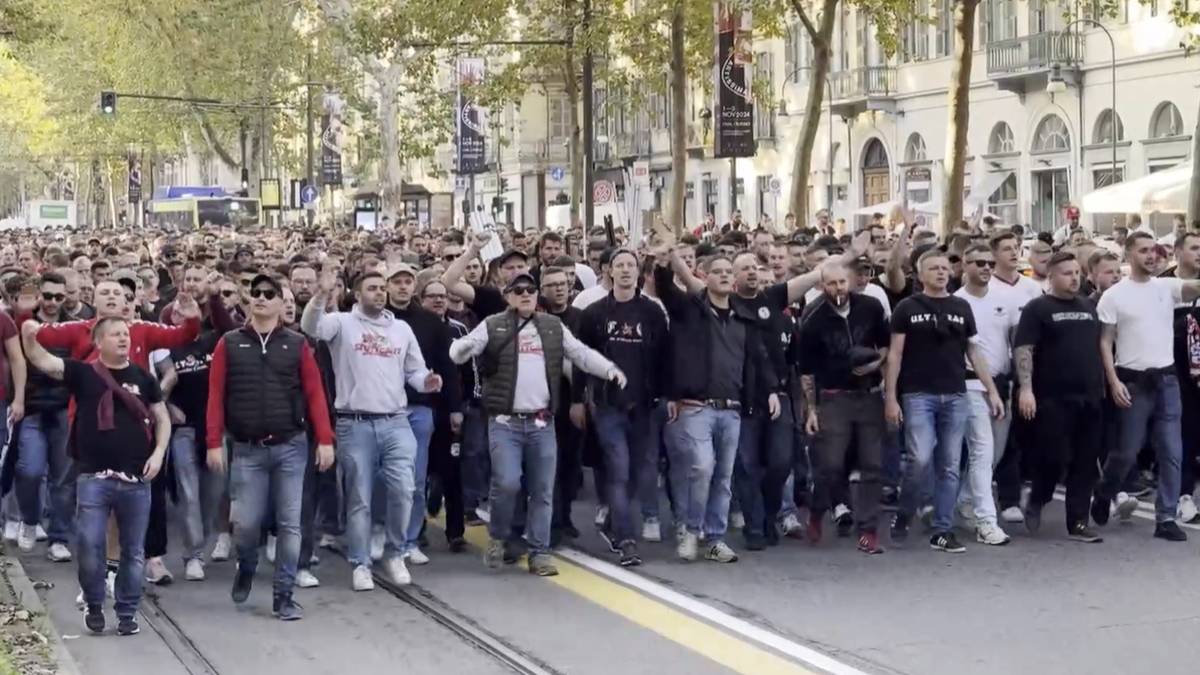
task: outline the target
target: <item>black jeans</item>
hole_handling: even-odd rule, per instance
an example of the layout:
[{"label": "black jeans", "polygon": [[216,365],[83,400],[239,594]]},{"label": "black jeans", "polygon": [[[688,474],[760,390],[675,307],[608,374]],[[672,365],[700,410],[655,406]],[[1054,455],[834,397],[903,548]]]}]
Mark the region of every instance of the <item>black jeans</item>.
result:
[{"label": "black jeans", "polygon": [[168,539],[167,530],[167,511],[166,507],[168,475],[168,467],[164,465],[159,474],[151,481],[149,521],[146,531],[144,543],[144,554],[147,559],[164,556],[167,552]]},{"label": "black jeans", "polygon": [[1182,443],[1181,486],[1181,495],[1193,495],[1196,488],[1197,461],[1200,456],[1200,386],[1191,378],[1189,373],[1181,373],[1179,378],[1180,394],[1182,410],[1181,419]]},{"label": "black jeans", "polygon": [[1087,524],[1093,489],[1098,478],[1098,458],[1103,431],[1101,402],[1092,400],[1040,397],[1037,401],[1037,409],[1034,421],[1035,450],[1032,454],[1033,484],[1030,500],[1031,505],[1043,506],[1052,499],[1057,484],[1065,469],[1066,503],[1066,524],[1068,532],[1079,523]]},{"label": "black jeans", "polygon": [[780,395],[781,413],[779,418],[772,420],[765,409],[754,415],[742,417],[739,435],[739,443],[732,476],[733,485],[745,517],[745,534],[764,536],[768,528],[773,527],[781,507],[783,487],[792,468],[794,433],[794,418],[789,396]]},{"label": "black jeans", "polygon": [[[440,407],[435,410],[435,419],[434,432],[431,440],[429,472],[439,482],[446,512],[446,526],[445,533],[448,540],[463,537],[465,530],[464,502],[461,454],[462,444],[460,438],[455,436],[450,427],[449,414],[444,408]],[[459,456],[452,456],[451,448],[454,443],[459,443]]]},{"label": "black jeans", "polygon": [[[819,431],[811,446],[815,479],[812,506],[813,517],[819,517],[832,506],[834,495],[842,492],[847,470],[847,458],[853,446],[860,475],[858,486],[858,499],[854,501],[853,509],[859,533],[875,532],[878,525],[881,489],[880,482],[885,425],[882,395],[878,392],[822,391],[818,412]],[[839,501],[850,501],[841,495]]]}]

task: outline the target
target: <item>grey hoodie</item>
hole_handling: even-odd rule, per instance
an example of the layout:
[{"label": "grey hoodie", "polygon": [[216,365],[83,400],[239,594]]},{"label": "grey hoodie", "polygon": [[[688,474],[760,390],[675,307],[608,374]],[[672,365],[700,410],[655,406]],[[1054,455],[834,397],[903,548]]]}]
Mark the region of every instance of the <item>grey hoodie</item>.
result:
[{"label": "grey hoodie", "polygon": [[302,326],[309,335],[329,343],[336,383],[335,410],[346,412],[394,414],[406,411],[407,403],[404,387],[406,382],[419,392],[427,392],[425,381],[430,372],[425,363],[414,334],[408,324],[395,318],[391,311],[383,310],[379,316],[372,318],[365,315],[357,304],[349,312],[327,313],[314,302],[310,302],[304,313]]}]

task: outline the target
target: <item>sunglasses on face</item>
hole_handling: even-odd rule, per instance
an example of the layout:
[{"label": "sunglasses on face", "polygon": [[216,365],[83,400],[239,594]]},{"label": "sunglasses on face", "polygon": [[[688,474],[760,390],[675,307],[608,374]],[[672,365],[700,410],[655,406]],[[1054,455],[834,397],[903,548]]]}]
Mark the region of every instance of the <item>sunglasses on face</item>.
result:
[{"label": "sunglasses on face", "polygon": [[267,300],[274,300],[277,296],[277,292],[273,289],[263,289],[255,288],[250,291],[250,296],[253,298],[263,298]]},{"label": "sunglasses on face", "polygon": [[222,290],[221,295],[225,297],[232,297],[238,291],[232,290]]},{"label": "sunglasses on face", "polygon": [[252,283],[252,279],[242,279],[238,282],[244,287],[249,287]]},{"label": "sunglasses on face", "polygon": [[524,286],[518,286],[511,289],[510,293],[517,295],[537,295],[537,289],[531,286],[526,285]]},{"label": "sunglasses on face", "polygon": [[452,262],[456,260],[461,254],[447,254],[442,257],[445,262]]},{"label": "sunglasses on face", "polygon": [[65,294],[57,293],[53,293],[43,292],[42,295],[43,300],[50,301],[61,302],[65,300],[66,296]]},{"label": "sunglasses on face", "polygon": [[985,267],[992,268],[996,265],[995,261],[991,260],[972,260],[967,262],[978,267]]}]

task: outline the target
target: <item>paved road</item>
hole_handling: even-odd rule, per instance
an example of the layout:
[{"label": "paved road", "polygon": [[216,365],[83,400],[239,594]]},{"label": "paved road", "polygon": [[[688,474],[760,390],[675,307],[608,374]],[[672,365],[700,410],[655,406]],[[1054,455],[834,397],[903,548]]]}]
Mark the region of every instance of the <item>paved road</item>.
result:
[{"label": "paved road", "polygon": [[[956,556],[930,551],[915,530],[907,547],[869,558],[856,552],[852,540],[831,538],[817,548],[791,541],[763,553],[745,554],[737,565],[676,562],[668,544],[643,546],[647,564],[631,573],[612,564],[616,561],[591,531],[560,555],[561,577],[539,580],[514,567],[498,573],[485,571],[477,554],[450,555],[434,532],[433,564],[414,570],[417,597],[446,605],[459,622],[533,665],[535,672],[580,674],[749,673],[900,673],[918,675],[978,673],[1193,673],[1194,636],[1200,629],[1200,591],[1194,583],[1200,528],[1189,529],[1194,541],[1175,545],[1151,539],[1151,520],[1104,527],[1105,543],[1088,547],[1064,539],[1061,504],[1048,507],[1041,537],[1034,539],[1017,530],[1014,543],[999,549],[970,544],[966,554]],[[248,609],[234,609],[228,598],[231,564],[211,565],[209,581],[155,589],[157,604],[179,627],[173,630],[151,604],[147,608],[153,629],[134,639],[85,636],[75,604],[74,566],[51,564],[32,554],[23,558],[30,577],[56,583],[44,598],[61,635],[74,636],[66,643],[88,675],[295,673],[391,672],[475,674],[513,672],[505,663],[411,605],[384,592],[352,594],[347,564],[327,551],[319,569],[323,588],[297,592],[308,613],[305,621],[285,625],[269,618],[269,583],[265,564]],[[575,522],[589,523],[593,507],[579,504]],[[482,527],[470,529],[472,543],[483,541]]]}]

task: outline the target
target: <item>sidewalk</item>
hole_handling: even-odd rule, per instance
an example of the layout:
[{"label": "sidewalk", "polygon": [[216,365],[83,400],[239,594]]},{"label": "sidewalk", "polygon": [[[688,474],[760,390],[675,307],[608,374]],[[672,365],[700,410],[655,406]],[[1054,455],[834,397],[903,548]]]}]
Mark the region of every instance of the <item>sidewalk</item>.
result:
[{"label": "sidewalk", "polygon": [[80,671],[72,656],[64,646],[35,588],[16,556],[0,555],[0,638],[3,651],[0,655],[0,673],[18,673],[22,675],[79,675]]}]

